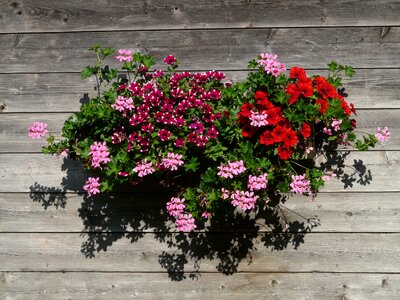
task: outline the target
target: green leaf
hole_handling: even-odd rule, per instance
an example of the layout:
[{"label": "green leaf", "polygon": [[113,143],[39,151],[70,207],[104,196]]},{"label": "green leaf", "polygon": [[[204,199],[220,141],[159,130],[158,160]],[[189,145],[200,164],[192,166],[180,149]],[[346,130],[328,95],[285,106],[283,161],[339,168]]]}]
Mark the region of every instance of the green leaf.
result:
[{"label": "green leaf", "polygon": [[97,72],[97,68],[96,67],[86,66],[81,72],[80,74],[82,79],[85,79],[91,76]]},{"label": "green leaf", "polygon": [[92,45],[87,49],[90,51],[96,51],[101,47],[100,43],[95,43],[97,44]]},{"label": "green leaf", "polygon": [[198,161],[199,160],[195,157],[192,157],[190,161],[184,164],[185,171],[187,172],[192,171],[192,172],[196,172],[200,164]]},{"label": "green leaf", "polygon": [[112,48],[101,48],[100,50],[102,55],[105,57],[113,54],[115,50]]}]

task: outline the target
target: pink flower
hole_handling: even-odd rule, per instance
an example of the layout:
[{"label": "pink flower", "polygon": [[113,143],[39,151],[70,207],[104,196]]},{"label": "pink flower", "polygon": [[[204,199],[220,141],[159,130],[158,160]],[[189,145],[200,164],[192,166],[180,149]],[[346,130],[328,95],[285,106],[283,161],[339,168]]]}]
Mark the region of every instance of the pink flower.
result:
[{"label": "pink flower", "polygon": [[212,217],[212,213],[205,211],[204,211],[201,216],[202,216],[202,217],[207,219]]},{"label": "pink flower", "polygon": [[231,203],[234,207],[238,207],[238,205],[241,209],[246,210],[254,209],[257,201],[259,197],[256,195],[254,195],[254,192],[236,190],[230,196],[232,200]]},{"label": "pink flower", "polygon": [[187,206],[184,204],[185,200],[184,198],[181,199],[176,197],[172,197],[168,203],[167,201],[166,209],[167,207],[167,211],[171,217],[178,217],[182,214],[184,209]]},{"label": "pink flower", "polygon": [[189,214],[183,214],[179,215],[179,216],[175,223],[177,230],[183,232],[188,232],[192,231],[198,227],[195,224],[195,220],[192,215],[193,214],[187,213]]},{"label": "pink flower", "polygon": [[169,131],[165,129],[160,129],[162,130],[158,131],[158,137],[162,140],[160,141],[165,141],[169,140],[169,139],[171,135],[170,131]]},{"label": "pink flower", "polygon": [[55,155],[57,159],[61,158],[62,157],[67,157],[68,155],[69,149],[65,149],[63,150],[59,153],[58,153]]},{"label": "pink flower", "polygon": [[251,191],[257,190],[264,189],[267,187],[267,181],[268,183],[267,177],[267,173],[264,173],[264,174],[257,176],[249,175],[248,182],[248,187],[250,190]]},{"label": "pink flower", "polygon": [[268,125],[268,123],[267,119],[268,115],[264,112],[258,113],[260,112],[251,111],[250,121],[251,120],[250,126],[251,125],[255,127],[259,127]]},{"label": "pink flower", "polygon": [[106,142],[100,143],[102,142],[94,142],[94,144],[90,146],[90,150],[88,154],[92,156],[92,159],[91,164],[93,168],[101,168],[101,164],[105,164],[111,161],[109,157],[110,154],[106,145]]},{"label": "pink flower", "polygon": [[142,161],[137,163],[135,168],[132,170],[137,173],[139,177],[143,177],[148,175],[154,173],[155,169],[152,166],[152,162],[148,162],[145,160]]},{"label": "pink flower", "polygon": [[168,56],[164,58],[164,62],[169,65],[172,65],[177,62],[177,59],[172,55],[168,55]]},{"label": "pink flower", "polygon": [[48,125],[47,123],[37,122],[33,122],[28,128],[28,136],[32,138],[33,139],[39,139],[45,136],[48,132],[48,130],[46,129]]},{"label": "pink flower", "polygon": [[331,125],[334,131],[336,131],[340,130],[340,125],[342,122],[341,118],[340,120],[333,119],[332,123]]},{"label": "pink flower", "polygon": [[170,152],[170,153],[167,154],[167,158],[164,158],[162,161],[161,165],[164,167],[173,171],[177,170],[180,165],[181,167],[184,163],[184,161],[182,159],[183,156],[180,154],[175,154]]},{"label": "pink flower", "polygon": [[233,162],[228,161],[228,163],[226,165],[221,163],[222,164],[218,167],[219,171],[217,174],[219,176],[225,178],[233,178],[233,177],[242,173],[246,171],[246,168],[242,160]]},{"label": "pink flower", "polygon": [[121,112],[126,113],[128,110],[129,112],[132,111],[134,109],[133,100],[132,98],[126,98],[123,96],[118,96],[116,100],[115,98],[115,103],[111,105],[111,107]]},{"label": "pink flower", "polygon": [[222,188],[221,191],[221,198],[225,200],[229,198],[230,196],[231,191],[230,193],[230,191],[224,188]]},{"label": "pink flower", "polygon": [[305,193],[309,193],[310,191],[310,181],[304,178],[307,176],[304,174],[302,175],[292,175],[292,183],[290,184],[291,190],[294,193],[300,193],[298,194]]},{"label": "pink flower", "polygon": [[330,171],[331,172],[328,172],[324,175],[322,177],[322,181],[323,179],[325,183],[326,182],[330,180],[332,178],[336,177],[336,174]]},{"label": "pink flower", "polygon": [[279,62],[277,59],[278,59],[277,55],[270,54],[266,53],[261,53],[258,62],[260,66],[264,67],[264,71],[268,74],[270,74],[274,76],[274,77],[278,77],[280,73],[284,72],[286,70],[284,64]]},{"label": "pink flower", "polygon": [[129,62],[133,60],[132,53],[132,51],[130,50],[121,49],[117,52],[119,52],[119,55],[115,57],[115,58],[121,62]]},{"label": "pink flower", "polygon": [[88,196],[94,195],[98,193],[100,193],[99,187],[100,187],[99,179],[100,179],[99,177],[95,178],[93,177],[89,177],[83,187],[84,190],[87,191]]},{"label": "pink flower", "polygon": [[377,130],[377,134],[376,132],[375,136],[379,141],[383,143],[383,142],[387,142],[390,138],[390,132],[388,128],[389,127],[378,127]]},{"label": "pink flower", "polygon": [[327,135],[331,136],[332,134],[332,130],[326,127],[324,127],[323,130],[323,132]]}]

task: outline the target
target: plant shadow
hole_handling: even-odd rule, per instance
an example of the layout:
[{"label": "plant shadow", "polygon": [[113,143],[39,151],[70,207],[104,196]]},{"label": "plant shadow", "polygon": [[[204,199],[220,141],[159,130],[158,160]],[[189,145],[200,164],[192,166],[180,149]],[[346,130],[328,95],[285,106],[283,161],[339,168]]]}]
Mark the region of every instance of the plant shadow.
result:
[{"label": "plant shadow", "polygon": [[[80,235],[85,238],[80,250],[85,257],[90,259],[102,252],[106,252],[115,242],[123,238],[129,239],[131,243],[139,242],[141,238],[152,236],[167,249],[158,254],[158,262],[172,280],[197,279],[200,275],[202,262],[210,261],[206,264],[215,264],[215,269],[224,274],[230,275],[240,270],[240,263],[252,264],[252,254],[256,251],[281,251],[289,247],[296,249],[304,243],[306,234],[321,224],[317,216],[306,217],[291,213],[291,219],[287,218],[285,202],[290,200],[287,196],[271,195],[270,200],[264,208],[250,214],[237,213],[229,217],[213,218],[195,232],[187,233],[176,232],[172,223],[165,212],[165,203],[174,195],[172,191],[159,186],[135,187],[110,194],[103,194],[90,198],[83,194],[81,189],[87,176],[76,162],[64,158],[62,169],[67,172],[61,183],[62,188],[47,187],[36,182],[30,187],[32,200],[39,203],[46,209],[52,205],[63,209],[67,203],[66,191],[82,194],[81,206],[78,211],[84,227]],[[355,160],[350,169],[344,164],[349,152],[347,151],[327,152],[325,161],[319,163],[322,170],[334,170],[346,189],[356,184],[368,185],[372,179],[371,171],[359,160]]]}]

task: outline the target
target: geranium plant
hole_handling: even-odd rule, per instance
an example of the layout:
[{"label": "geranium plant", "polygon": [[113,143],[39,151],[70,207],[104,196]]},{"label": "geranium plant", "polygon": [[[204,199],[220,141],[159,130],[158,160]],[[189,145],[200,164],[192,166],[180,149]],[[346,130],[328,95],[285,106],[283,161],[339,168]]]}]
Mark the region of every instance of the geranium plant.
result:
[{"label": "geranium plant", "polygon": [[[151,176],[159,181],[180,182],[175,185],[176,195],[166,203],[166,210],[173,219],[179,231],[191,231],[197,227],[196,223],[220,215],[248,212],[270,205],[270,198],[283,193],[314,195],[325,182],[336,175],[334,170],[316,164],[316,158],[325,151],[335,149],[339,146],[353,146],[360,150],[366,150],[379,140],[383,142],[388,140],[390,133],[386,127],[380,128],[375,135],[367,134],[360,141],[356,136],[355,108],[345,100],[341,82],[343,74],[353,76],[354,68],[333,62],[328,65],[329,73],[327,77],[319,75],[308,75],[303,68],[293,67],[285,74],[285,65],[279,62],[276,55],[263,54],[249,63],[250,71],[245,81],[232,84],[228,82],[223,83],[225,76],[222,72],[210,71],[201,73],[179,72],[177,59],[171,55],[165,56],[166,70],[150,70],[155,62],[153,57],[121,49],[115,57],[122,65],[121,70],[103,66],[103,60],[114,53],[114,49],[95,46],[89,48],[97,54],[97,65],[87,67],[81,72],[82,78],[96,76],[98,94],[65,122],[61,141],[51,135],[47,138],[48,146],[43,147],[43,152],[49,154],[68,154],[70,158],[82,160],[84,167],[96,174],[89,178],[83,188],[91,196],[100,192],[112,191],[116,185],[124,183],[138,183]],[[29,127],[29,134],[33,139],[48,135],[47,124],[36,122]],[[196,179],[183,184],[188,176]]]}]

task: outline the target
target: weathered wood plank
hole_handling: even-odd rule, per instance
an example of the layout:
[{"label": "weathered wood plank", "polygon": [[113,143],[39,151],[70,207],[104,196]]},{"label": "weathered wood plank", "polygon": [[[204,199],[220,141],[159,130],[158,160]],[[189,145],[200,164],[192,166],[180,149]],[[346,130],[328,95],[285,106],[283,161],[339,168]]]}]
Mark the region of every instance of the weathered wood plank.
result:
[{"label": "weathered wood plank", "polygon": [[172,0],[162,1],[116,1],[106,2],[98,0],[87,3],[76,0],[67,2],[59,0],[55,1],[35,0],[1,0],[0,5],[0,13],[2,24],[0,33],[34,32],[93,31],[175,29],[196,28],[200,29],[232,27],[243,28],[272,27],[331,26],[394,26],[399,25],[400,4],[396,1],[386,0],[377,2],[372,0],[364,1],[340,1],[316,2],[311,0],[301,1],[260,0],[256,1],[224,1],[220,2],[204,0],[194,2],[189,0],[181,1]]},{"label": "weathered wood plank", "polygon": [[300,300],[311,299],[374,299],[397,300],[400,295],[398,288],[400,284],[400,274],[343,274],[321,273],[317,274],[303,273],[292,274],[278,273],[273,274],[247,273],[241,273],[230,276],[213,273],[198,274],[198,280],[172,281],[163,274],[107,273],[67,273],[0,273],[0,288],[6,298],[11,300],[24,299],[93,299],[97,300],[114,298],[125,299],[130,298],[149,299],[153,300],[177,298],[188,299],[243,299],[243,295],[252,299],[296,299]]},{"label": "weathered wood plank", "polygon": [[[27,129],[29,125],[35,121],[41,121],[49,124],[48,128],[53,135],[60,136],[64,121],[72,114],[68,113],[49,113],[43,114],[31,113],[27,114],[11,113],[6,114],[0,114],[0,152],[40,152],[42,147],[47,143],[44,139],[38,140],[33,140],[27,136]],[[360,110],[355,118],[357,119],[358,133],[367,132],[372,134],[376,132],[376,126],[388,126],[391,131],[391,140],[384,144],[379,143],[375,149],[380,150],[400,150],[400,109],[383,109],[381,110]]]},{"label": "weathered wood plank", "polygon": [[[84,200],[82,195],[72,194],[54,194],[0,193],[0,232],[144,232],[155,232],[162,228],[169,228],[170,224],[163,213],[168,196],[156,193],[150,194],[121,194],[97,196],[92,203],[88,200]],[[320,193],[313,202],[305,196],[292,197],[287,200],[282,208],[288,222],[305,222],[304,218],[310,218],[319,219],[320,226],[313,228],[312,232],[400,232],[400,193]],[[261,226],[259,230],[270,231],[270,229]]]},{"label": "weathered wood plank", "polygon": [[[375,27],[342,27],[340,28],[304,28],[282,29],[235,29],[217,30],[153,31],[104,32],[57,33],[23,34],[8,34],[0,35],[0,69],[2,73],[71,72],[77,72],[82,70],[83,66],[94,63],[95,57],[85,49],[97,42],[105,46],[110,46],[140,50],[155,56],[160,63],[166,55],[172,53],[180,59],[182,68],[196,70],[219,69],[232,70],[243,69],[247,67],[247,62],[262,52],[272,52],[280,55],[280,60],[290,66],[297,65],[308,68],[325,68],[326,64],[334,59],[344,64],[350,64],[357,68],[400,68],[400,55],[398,51],[400,42],[400,27],[392,27],[385,36],[381,36],[381,28]],[[117,62],[111,61],[113,65]]]},{"label": "weathered wood plank", "polygon": [[[45,73],[43,74],[0,74],[0,91],[1,89],[0,103],[5,106],[2,112],[72,112],[77,111],[85,94],[94,96],[96,92],[94,91],[95,79],[81,80],[79,74],[75,73]],[[400,95],[398,91],[400,87],[400,69],[368,69],[370,70],[359,69],[354,77],[348,80],[344,80],[346,91],[349,95],[349,101],[353,102],[357,108],[400,108]],[[231,71],[226,74],[228,78],[237,81],[245,79],[247,72],[241,71]],[[310,74],[326,74],[322,71],[309,71]]]},{"label": "weathered wood plank", "polygon": [[[86,180],[88,174],[85,175],[79,162],[70,160],[63,164],[63,160],[41,154],[12,154],[4,153],[0,155],[0,192],[24,192],[49,190],[54,191],[65,190],[72,191],[76,191],[80,190]],[[327,184],[321,191],[326,192],[394,192],[400,191],[400,186],[398,178],[400,178],[400,151],[372,151],[360,152],[356,151],[348,154],[340,153],[345,156],[345,165],[344,172],[349,177],[343,182],[340,180],[331,180]],[[318,161],[324,161],[323,157]]]},{"label": "weathered wood plank", "polygon": [[[188,240],[182,235],[158,233],[132,234],[126,236],[116,233],[82,235],[75,233],[0,233],[0,271],[54,271],[163,272],[163,266],[173,270],[179,270],[179,266],[183,267],[181,253],[190,261],[183,269],[187,272],[198,270],[202,272],[215,272],[218,264],[222,262],[221,269],[230,268],[237,264],[237,271],[258,272],[398,272],[400,267],[400,249],[394,245],[400,245],[400,234],[366,234],[351,234],[313,233],[299,236],[295,234],[290,237],[263,233],[253,236],[246,233],[234,233],[220,233],[194,234]],[[192,265],[197,258],[198,269]],[[182,246],[175,247],[177,243]]]}]

